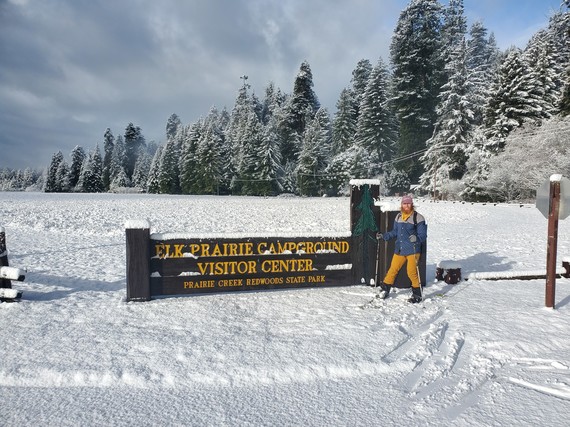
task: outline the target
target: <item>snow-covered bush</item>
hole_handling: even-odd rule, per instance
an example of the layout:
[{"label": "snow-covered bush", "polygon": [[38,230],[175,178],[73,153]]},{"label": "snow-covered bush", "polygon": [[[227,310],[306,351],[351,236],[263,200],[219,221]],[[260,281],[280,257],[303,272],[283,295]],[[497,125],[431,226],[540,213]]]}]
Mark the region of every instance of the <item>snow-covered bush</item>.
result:
[{"label": "snow-covered bush", "polygon": [[497,201],[532,200],[535,196],[537,188],[552,174],[560,174],[570,177],[570,117],[557,117],[543,122],[542,126],[528,125],[517,129],[505,140],[505,150],[487,160],[488,172],[487,178],[481,183],[490,198]]}]

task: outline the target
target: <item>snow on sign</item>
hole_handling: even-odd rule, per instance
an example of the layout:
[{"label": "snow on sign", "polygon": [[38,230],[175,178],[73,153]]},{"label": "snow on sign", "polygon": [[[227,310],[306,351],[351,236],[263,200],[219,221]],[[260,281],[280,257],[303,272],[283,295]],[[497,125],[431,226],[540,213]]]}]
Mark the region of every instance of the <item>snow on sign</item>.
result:
[{"label": "snow on sign", "polygon": [[551,182],[556,181],[560,181],[560,193],[559,216],[560,220],[564,219],[570,215],[570,180],[559,175],[552,175],[550,179],[544,182],[537,191],[536,206],[541,213],[547,218],[549,217],[550,203],[550,190]]},{"label": "snow on sign", "polygon": [[0,267],[0,279],[4,279],[17,281],[21,281],[25,280],[25,273],[22,269],[7,266],[4,266]]}]

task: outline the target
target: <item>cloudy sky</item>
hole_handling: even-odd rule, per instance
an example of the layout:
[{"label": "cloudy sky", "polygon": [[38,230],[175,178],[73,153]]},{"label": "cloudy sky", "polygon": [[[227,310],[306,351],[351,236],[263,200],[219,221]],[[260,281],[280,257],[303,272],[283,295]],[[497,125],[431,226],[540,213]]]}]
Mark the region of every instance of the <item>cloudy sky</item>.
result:
[{"label": "cloudy sky", "polygon": [[[253,90],[261,97],[267,84],[272,81],[285,92],[290,93],[301,61],[308,60],[313,73],[314,89],[321,102],[332,113],[340,92],[350,82],[352,70],[360,59],[369,59],[374,64],[380,56],[388,62],[390,40],[401,10],[408,4],[408,0],[31,0],[0,0],[0,168],[46,168],[54,153],[61,150],[68,160],[70,151],[78,144],[88,150],[100,144],[107,126],[117,135],[122,134],[130,121],[139,126],[148,141],[163,142],[167,118],[175,112],[184,124],[193,123],[213,106],[231,108],[241,84],[240,76],[246,75]],[[550,15],[560,8],[561,0],[463,0],[469,25],[478,19],[495,34],[499,47],[524,46],[533,33],[546,26]]]}]

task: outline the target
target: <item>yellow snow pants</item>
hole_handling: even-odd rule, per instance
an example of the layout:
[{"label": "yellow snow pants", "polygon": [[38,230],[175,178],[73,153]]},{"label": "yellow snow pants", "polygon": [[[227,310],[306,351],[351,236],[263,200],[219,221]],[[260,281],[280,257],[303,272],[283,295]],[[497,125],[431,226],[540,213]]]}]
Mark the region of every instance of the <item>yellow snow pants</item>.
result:
[{"label": "yellow snow pants", "polygon": [[404,256],[398,254],[394,254],[392,258],[391,264],[389,269],[384,279],[384,283],[387,285],[393,285],[396,279],[397,274],[407,261],[407,274],[412,283],[412,287],[416,288],[420,288],[420,280],[418,276],[418,272],[417,265],[420,255],[421,254],[415,254]]}]

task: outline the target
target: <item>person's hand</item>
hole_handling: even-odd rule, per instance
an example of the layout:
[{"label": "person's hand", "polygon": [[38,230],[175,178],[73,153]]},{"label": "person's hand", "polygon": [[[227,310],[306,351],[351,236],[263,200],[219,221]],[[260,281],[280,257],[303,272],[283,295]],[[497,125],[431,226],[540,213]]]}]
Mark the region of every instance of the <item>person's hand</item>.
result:
[{"label": "person's hand", "polygon": [[417,236],[415,235],[411,235],[409,236],[409,240],[411,243],[415,243],[417,240]]},{"label": "person's hand", "polygon": [[376,236],[377,240],[384,240],[383,234],[381,233],[377,233]]}]

